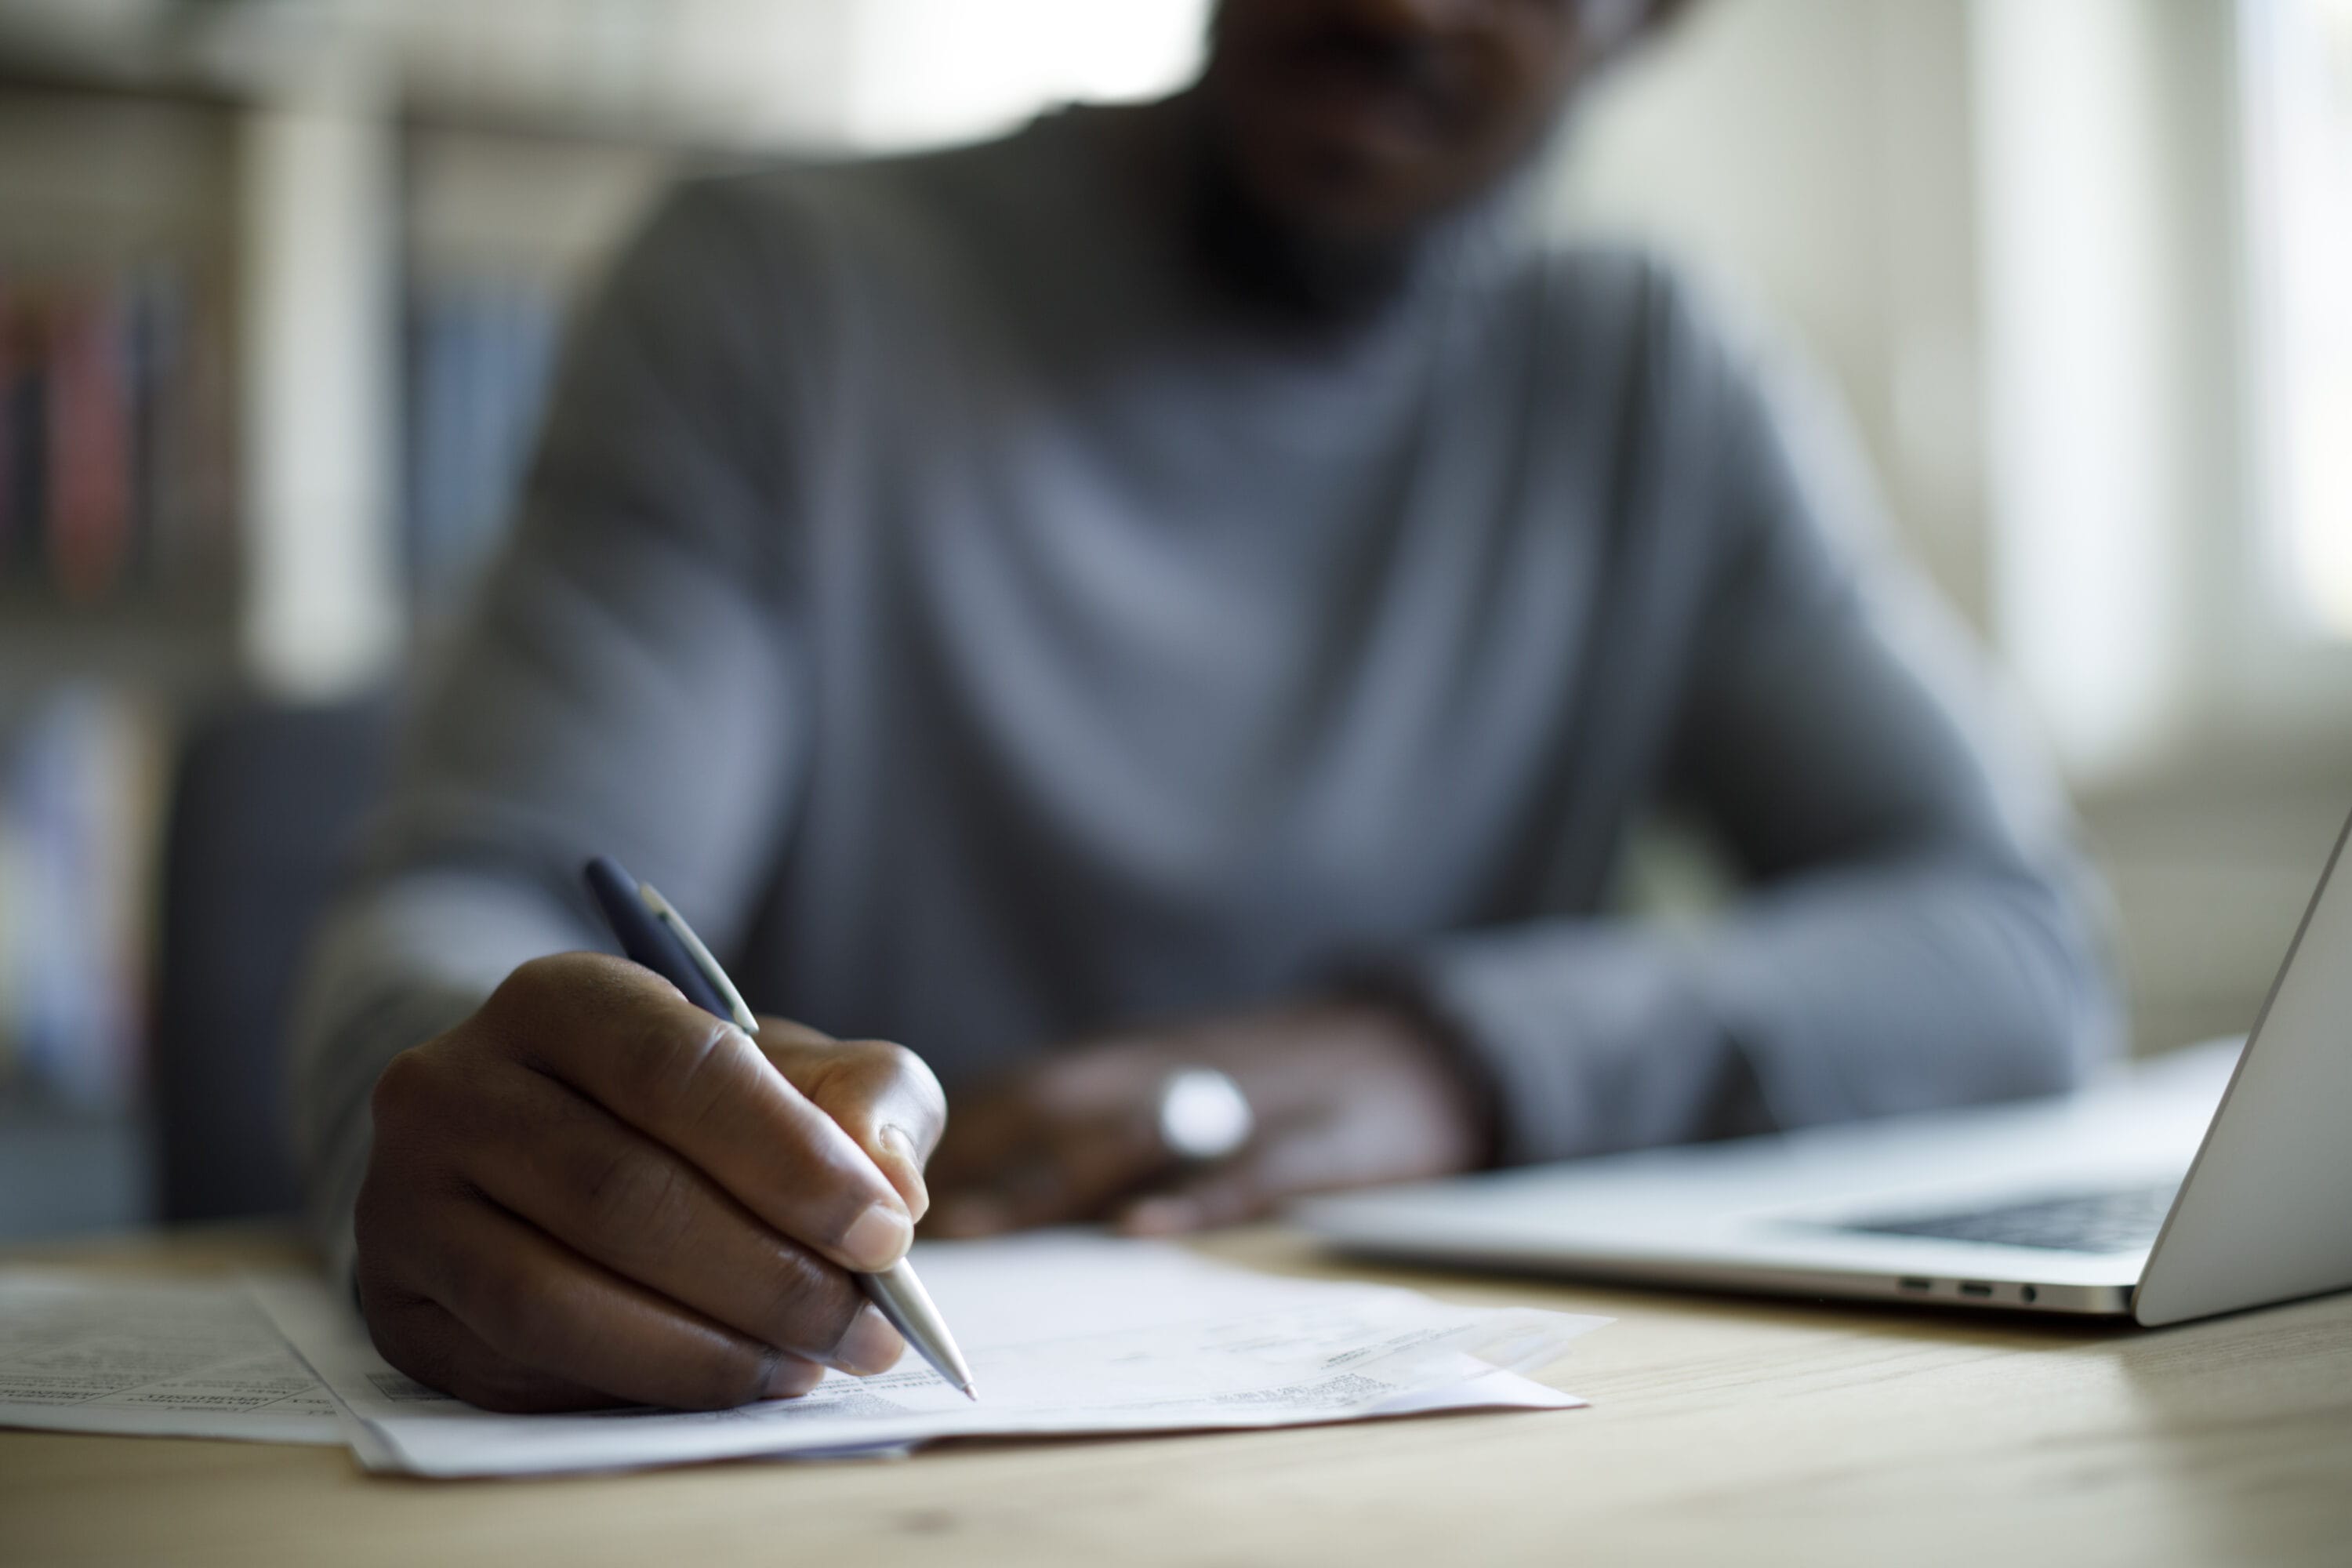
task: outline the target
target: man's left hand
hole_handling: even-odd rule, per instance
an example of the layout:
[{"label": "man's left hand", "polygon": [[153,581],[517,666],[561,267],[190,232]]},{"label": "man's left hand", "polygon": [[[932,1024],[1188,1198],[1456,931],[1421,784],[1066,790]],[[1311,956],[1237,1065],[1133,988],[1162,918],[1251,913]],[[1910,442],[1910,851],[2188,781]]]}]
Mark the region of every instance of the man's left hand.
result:
[{"label": "man's left hand", "polygon": [[[1227,1018],[1095,1040],[1060,1052],[972,1099],[953,1103],[945,1138],[929,1166],[930,1235],[969,1237],[1045,1225],[1110,1219],[1132,1234],[1169,1234],[1249,1219],[1299,1194],[1456,1173],[1485,1163],[1491,1137],[1477,1099],[1449,1050],[1411,1012],[1371,1000],[1307,1002]],[[1196,1067],[1223,1071],[1241,1089],[1252,1110],[1253,1135],[1232,1157],[1205,1165],[1188,1164],[1170,1151],[1160,1131],[1160,1096],[1173,1073]]]}]

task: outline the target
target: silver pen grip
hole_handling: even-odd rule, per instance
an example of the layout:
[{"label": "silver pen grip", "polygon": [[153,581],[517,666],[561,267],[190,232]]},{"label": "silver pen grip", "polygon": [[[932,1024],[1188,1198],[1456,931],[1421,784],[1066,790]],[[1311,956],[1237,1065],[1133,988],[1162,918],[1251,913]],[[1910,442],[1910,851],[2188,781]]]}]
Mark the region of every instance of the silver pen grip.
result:
[{"label": "silver pen grip", "polygon": [[975,1400],[977,1396],[967,1363],[908,1259],[903,1258],[885,1271],[856,1276],[869,1299],[919,1354],[952,1385]]},{"label": "silver pen grip", "polygon": [[[904,1257],[883,1273],[856,1275],[867,1297],[925,1361],[970,1398],[977,1398],[966,1362],[910,1264]],[[748,1034],[759,1035],[760,1022],[713,955],[681,916],[649,883],[636,882],[636,895],[647,912],[663,926],[688,963],[724,1003],[727,1016]],[[614,877],[624,876],[615,866],[604,861]],[[596,885],[592,864],[591,886]]]}]

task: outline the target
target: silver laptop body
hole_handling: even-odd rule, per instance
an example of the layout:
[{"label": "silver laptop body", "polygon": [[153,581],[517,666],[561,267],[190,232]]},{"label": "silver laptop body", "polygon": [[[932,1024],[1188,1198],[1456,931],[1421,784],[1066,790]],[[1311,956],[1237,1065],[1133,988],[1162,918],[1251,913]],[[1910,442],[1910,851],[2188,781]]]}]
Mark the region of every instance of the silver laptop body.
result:
[{"label": "silver laptop body", "polygon": [[2347,822],[2249,1039],[2177,1053],[2075,1096],[1621,1155],[1310,1200],[1297,1213],[1311,1228],[1343,1248],[1368,1256],[1748,1290],[2116,1316],[2151,1326],[2352,1287],[2352,871],[2340,876]]}]

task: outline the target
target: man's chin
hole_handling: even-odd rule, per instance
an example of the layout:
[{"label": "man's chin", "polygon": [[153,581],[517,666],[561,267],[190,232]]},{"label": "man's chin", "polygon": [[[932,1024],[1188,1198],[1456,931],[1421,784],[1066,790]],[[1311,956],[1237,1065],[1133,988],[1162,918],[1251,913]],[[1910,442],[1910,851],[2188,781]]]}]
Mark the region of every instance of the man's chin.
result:
[{"label": "man's chin", "polygon": [[1406,245],[1440,218],[1444,204],[1431,194],[1426,182],[1391,159],[1345,147],[1323,146],[1279,158],[1259,158],[1244,174],[1252,199],[1265,216],[1297,240],[1320,249],[1384,251]]}]

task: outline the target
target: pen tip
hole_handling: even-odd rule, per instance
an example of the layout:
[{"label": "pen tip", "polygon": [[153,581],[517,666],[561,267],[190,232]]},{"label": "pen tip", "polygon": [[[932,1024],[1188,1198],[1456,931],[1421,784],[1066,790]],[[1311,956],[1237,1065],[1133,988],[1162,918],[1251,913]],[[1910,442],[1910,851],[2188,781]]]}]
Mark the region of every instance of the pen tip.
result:
[{"label": "pen tip", "polygon": [[962,1392],[966,1394],[967,1398],[976,1403],[978,1397],[974,1385],[968,1381],[960,1385]]}]

